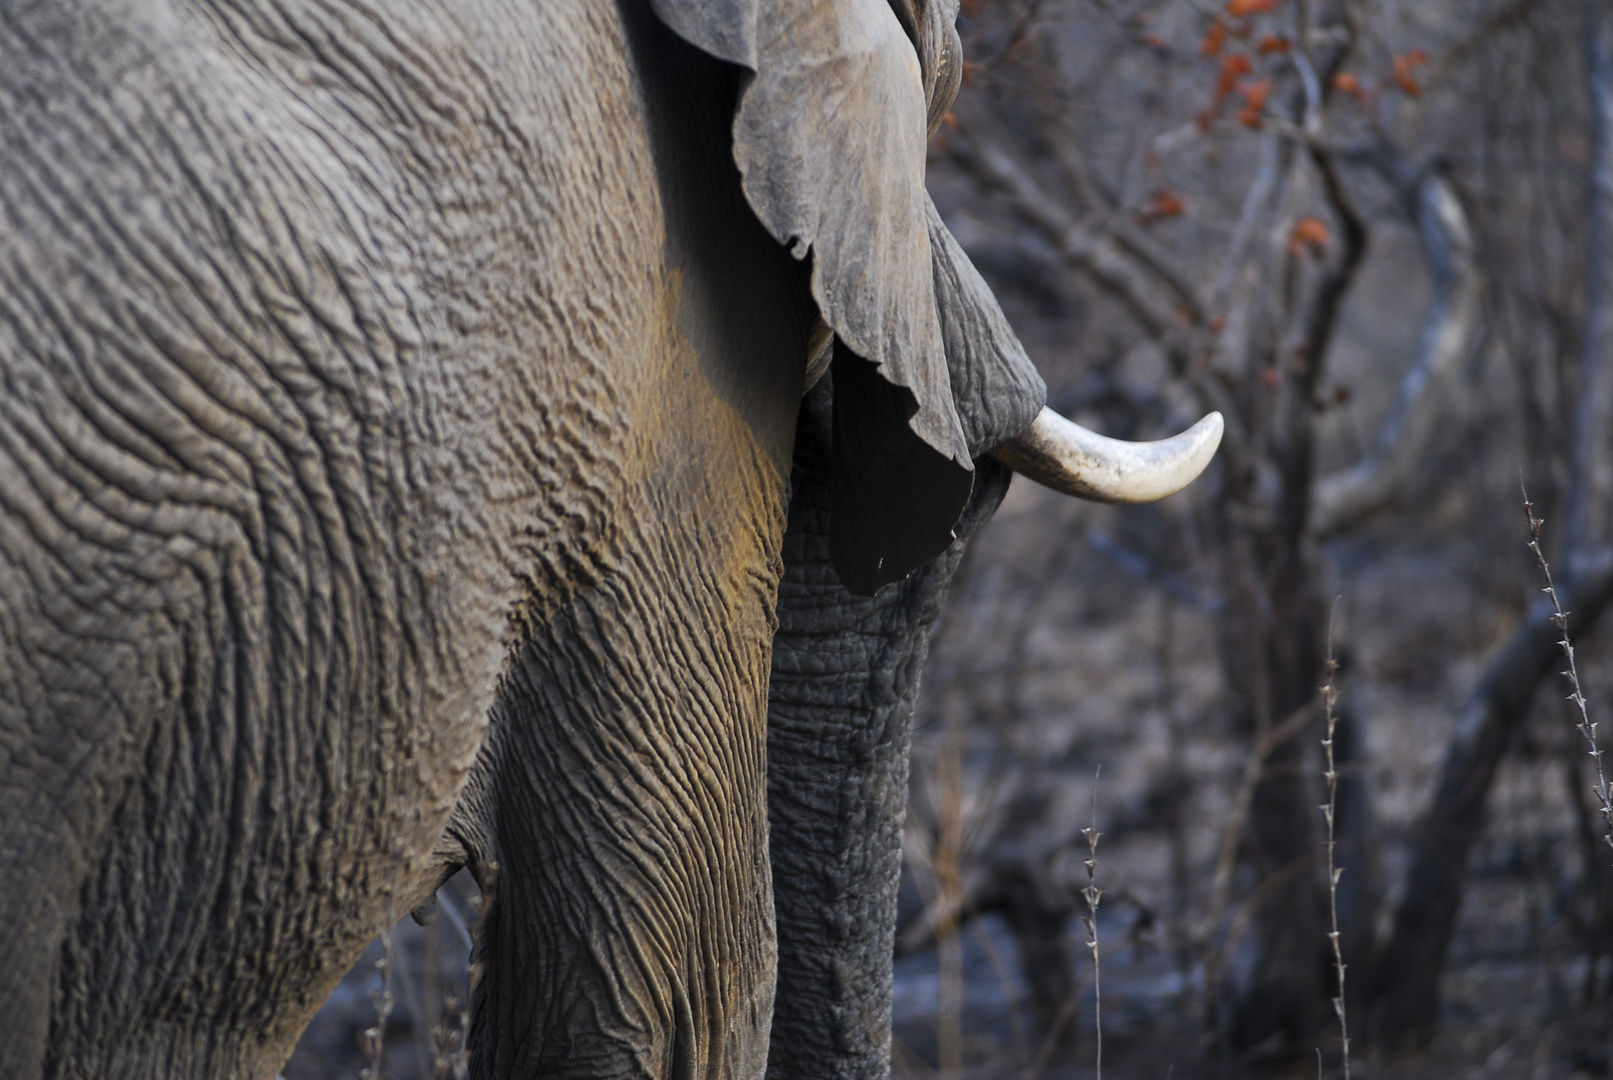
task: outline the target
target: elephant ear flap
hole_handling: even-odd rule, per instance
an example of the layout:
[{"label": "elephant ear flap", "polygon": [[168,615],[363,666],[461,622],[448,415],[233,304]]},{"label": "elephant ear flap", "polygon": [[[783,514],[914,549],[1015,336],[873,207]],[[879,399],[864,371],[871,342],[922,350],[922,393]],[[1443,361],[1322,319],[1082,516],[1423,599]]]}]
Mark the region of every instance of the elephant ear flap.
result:
[{"label": "elephant ear flap", "polygon": [[924,187],[928,119],[925,80],[915,47],[886,0],[704,0],[651,0],[662,20],[693,45],[754,72],[742,85],[733,128],[733,151],[748,202],[766,229],[798,258],[812,257],[811,288],[821,314],[837,338],[834,372],[835,485],[832,530],[836,570],[849,590],[867,595],[945,550],[972,486],[972,461],[954,405],[935,302]]}]

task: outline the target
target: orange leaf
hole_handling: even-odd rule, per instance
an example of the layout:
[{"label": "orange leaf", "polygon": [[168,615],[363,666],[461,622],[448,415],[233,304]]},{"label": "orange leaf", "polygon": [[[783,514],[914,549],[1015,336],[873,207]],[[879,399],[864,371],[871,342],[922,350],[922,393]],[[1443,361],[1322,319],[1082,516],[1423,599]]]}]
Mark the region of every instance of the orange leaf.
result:
[{"label": "orange leaf", "polygon": [[1219,22],[1212,22],[1200,44],[1200,50],[1206,57],[1213,57],[1219,54],[1224,44],[1226,37],[1225,27]]},{"label": "orange leaf", "polygon": [[1181,215],[1185,208],[1180,198],[1170,191],[1162,189],[1152,193],[1148,202],[1138,213],[1139,223],[1146,224],[1162,219]]},{"label": "orange leaf", "polygon": [[1238,79],[1252,71],[1252,65],[1249,59],[1242,55],[1229,55],[1223,58],[1217,81],[1216,98],[1218,104],[1235,89]]},{"label": "orange leaf", "polygon": [[1249,15],[1272,12],[1282,0],[1229,0],[1226,10],[1229,15],[1235,18],[1241,18]]},{"label": "orange leaf", "polygon": [[1259,80],[1259,81],[1242,85],[1239,89],[1245,100],[1245,106],[1238,114],[1239,121],[1249,128],[1259,128],[1263,110],[1271,88],[1270,80]]},{"label": "orange leaf", "polygon": [[1268,55],[1274,53],[1287,53],[1290,49],[1290,43],[1286,38],[1275,35],[1267,35],[1258,43],[1257,50],[1262,55]]},{"label": "orange leaf", "polygon": [[1409,96],[1417,96],[1420,92],[1420,87],[1414,75],[1415,69],[1427,61],[1426,53],[1419,49],[1393,58],[1394,83]]},{"label": "orange leaf", "polygon": [[1364,102],[1366,96],[1357,76],[1349,72],[1342,72],[1335,75],[1332,81],[1335,88],[1355,98],[1359,101]]},{"label": "orange leaf", "polygon": [[1326,224],[1314,216],[1307,216],[1296,222],[1291,231],[1288,240],[1288,248],[1293,255],[1298,256],[1307,248],[1319,253],[1326,245],[1330,237],[1330,232]]}]

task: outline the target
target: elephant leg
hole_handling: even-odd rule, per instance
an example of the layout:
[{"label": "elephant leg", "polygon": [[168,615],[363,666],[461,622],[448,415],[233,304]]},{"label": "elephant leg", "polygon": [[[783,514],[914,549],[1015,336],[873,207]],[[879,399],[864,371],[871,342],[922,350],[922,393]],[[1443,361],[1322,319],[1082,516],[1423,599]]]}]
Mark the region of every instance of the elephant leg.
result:
[{"label": "elephant leg", "polygon": [[[5,887],[0,889],[0,1076],[22,1080],[37,1080],[44,1075],[49,1042],[51,1004],[63,942],[79,908],[79,891],[88,872],[90,853],[104,830],[96,828],[97,807],[73,798],[72,774],[82,757],[64,763],[69,767],[30,771],[22,779],[6,775],[0,782],[0,866],[6,873]],[[10,759],[0,774],[8,774],[14,759],[17,771],[37,763],[20,734],[31,734],[30,718],[11,708],[0,708],[0,760]],[[0,699],[16,685],[0,679]]]},{"label": "elephant leg", "polygon": [[[766,840],[764,746],[768,584],[734,611],[735,583],[697,564],[662,590],[636,596],[633,582],[613,581],[571,600],[525,649],[506,678],[492,724],[494,772],[482,793],[491,822],[490,854],[498,863],[484,930],[472,1048],[482,1077],[760,1077],[765,1068],[773,995],[775,944]],[[699,563],[699,547],[685,547],[689,559]]]},{"label": "elephant leg", "polygon": [[[65,962],[83,906],[85,889],[104,860],[115,815],[133,786],[144,744],[158,718],[180,710],[167,675],[177,663],[178,644],[153,620],[142,621],[122,641],[105,634],[90,650],[56,627],[74,617],[84,619],[88,605],[75,608],[74,582],[51,577],[49,556],[19,541],[17,524],[38,508],[9,492],[0,498],[0,648],[0,1078],[34,1080],[54,1071],[51,1060],[65,1056],[60,1032],[52,1039],[53,1007],[82,998],[85,977]],[[0,446],[0,469],[13,476],[24,468]]]}]

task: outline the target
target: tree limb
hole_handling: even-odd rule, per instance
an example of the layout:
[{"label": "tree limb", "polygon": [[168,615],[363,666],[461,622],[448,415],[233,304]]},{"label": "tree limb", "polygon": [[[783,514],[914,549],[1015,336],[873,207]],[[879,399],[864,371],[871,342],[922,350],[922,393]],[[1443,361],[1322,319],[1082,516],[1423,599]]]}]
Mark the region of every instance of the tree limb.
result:
[{"label": "tree limb", "polygon": [[1424,171],[1413,179],[1411,201],[1435,289],[1416,356],[1402,379],[1395,407],[1379,432],[1373,450],[1357,465],[1318,480],[1311,519],[1312,532],[1320,539],[1330,538],[1394,503],[1417,476],[1439,433],[1449,399],[1459,379],[1462,360],[1469,354],[1481,327],[1484,286],[1467,213],[1451,184],[1435,171]]},{"label": "tree limb", "polygon": [[[1483,829],[1485,803],[1497,768],[1515,731],[1526,717],[1535,689],[1560,661],[1559,633],[1549,604],[1541,603],[1493,658],[1477,687],[1462,709],[1442,762],[1431,805],[1412,830],[1412,858],[1404,895],[1397,909],[1392,936],[1371,972],[1370,992],[1374,1002],[1372,1027],[1393,1044],[1421,1044],[1431,1035],[1438,1011],[1438,985],[1461,902],[1470,851]],[[1569,609],[1567,635],[1572,642],[1593,625],[1613,597],[1613,551],[1599,552],[1589,573],[1560,588]]]}]

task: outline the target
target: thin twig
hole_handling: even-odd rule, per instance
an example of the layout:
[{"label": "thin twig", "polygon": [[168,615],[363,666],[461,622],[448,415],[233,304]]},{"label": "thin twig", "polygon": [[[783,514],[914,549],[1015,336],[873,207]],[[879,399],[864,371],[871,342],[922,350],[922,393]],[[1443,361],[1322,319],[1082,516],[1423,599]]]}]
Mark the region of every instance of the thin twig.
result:
[{"label": "thin twig", "polygon": [[1564,610],[1539,540],[1542,521],[1536,518],[1525,488],[1523,492],[1523,503],[1529,523],[1531,537],[1529,545],[1546,580],[1545,592],[1553,605],[1553,621],[1561,633],[1559,644],[1567,660],[1567,670],[1563,673],[1569,680],[1572,692],[1568,699],[1573,702],[1579,714],[1577,729],[1586,741],[1588,753],[1595,767],[1595,783],[1593,791],[1600,803],[1600,809],[1609,828],[1603,839],[1613,848],[1613,793],[1610,789],[1601,762],[1602,752],[1598,747],[1595,723],[1589,720],[1586,700],[1578,677],[1574,648],[1568,632],[1567,614]]},{"label": "thin twig", "polygon": [[1334,709],[1339,694],[1334,684],[1338,668],[1333,649],[1333,621],[1330,616],[1326,652],[1326,682],[1321,688],[1325,722],[1325,736],[1322,742],[1326,760],[1327,803],[1323,807],[1327,831],[1326,845],[1331,927],[1329,934],[1337,977],[1337,994],[1332,1000],[1340,1026],[1344,1080],[1350,1080],[1349,1042],[1345,999],[1346,966],[1342,958],[1337,902],[1337,887],[1344,869],[1337,867],[1335,829],[1338,775],[1335,764],[1334,743],[1336,720]]},{"label": "thin twig", "polygon": [[1089,856],[1083,861],[1089,882],[1082,891],[1088,910],[1083,919],[1089,934],[1088,945],[1093,963],[1094,993],[1094,1012],[1096,1035],[1096,1061],[1095,1080],[1102,1080],[1102,1043],[1100,953],[1096,917],[1103,890],[1096,886],[1097,848],[1101,834],[1096,827],[1098,784],[1101,773],[1101,764],[1095,772],[1092,799],[1092,825],[1081,831],[1089,846]]}]

